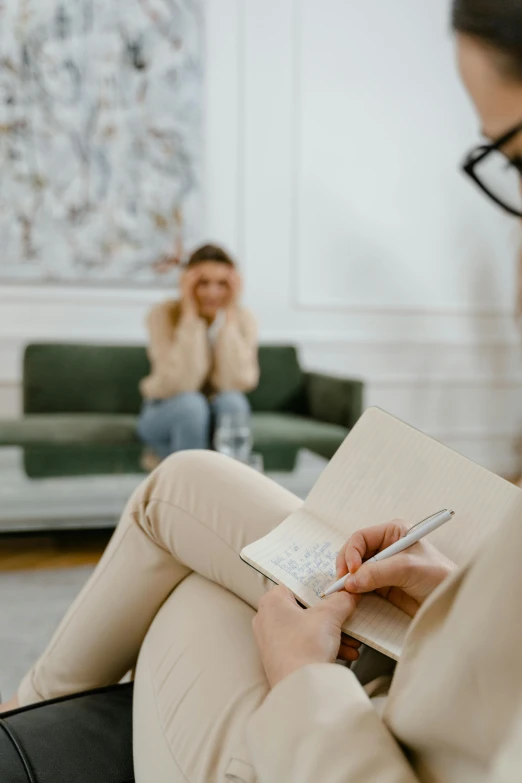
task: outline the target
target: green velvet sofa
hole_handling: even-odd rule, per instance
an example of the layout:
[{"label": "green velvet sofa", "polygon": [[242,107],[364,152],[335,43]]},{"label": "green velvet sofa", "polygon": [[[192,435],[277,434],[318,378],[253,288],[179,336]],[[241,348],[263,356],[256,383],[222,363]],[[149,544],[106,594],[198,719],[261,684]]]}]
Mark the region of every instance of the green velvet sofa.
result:
[{"label": "green velvet sofa", "polygon": [[[109,346],[65,343],[67,344],[31,344],[25,350],[23,372],[23,418],[16,421],[0,421],[0,445],[20,445],[24,447],[26,473],[32,477],[130,471],[139,470],[142,447],[134,433],[141,402],[138,383],[150,370],[144,346]],[[358,380],[341,379],[302,371],[296,349],[291,346],[261,346],[259,352],[261,373],[259,386],[249,397],[253,413],[252,419],[254,450],[262,453],[268,470],[290,469],[299,448],[307,448],[327,458],[331,457],[363,411],[363,384]]]}]

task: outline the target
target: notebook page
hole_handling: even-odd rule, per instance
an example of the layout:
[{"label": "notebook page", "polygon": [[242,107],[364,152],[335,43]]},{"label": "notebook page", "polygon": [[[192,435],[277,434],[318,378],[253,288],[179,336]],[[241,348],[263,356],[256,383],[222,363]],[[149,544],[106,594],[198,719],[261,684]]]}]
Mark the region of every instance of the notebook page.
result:
[{"label": "notebook page", "polygon": [[241,553],[242,559],[260,569],[273,581],[284,584],[307,606],[311,606],[318,601],[320,596],[335,579],[335,561],[337,554],[344,542],[343,535],[300,508],[270,533],[258,541],[245,547]]},{"label": "notebook page", "polygon": [[305,503],[305,509],[339,531],[345,540],[358,529],[399,518],[412,525],[444,508],[453,509],[456,513],[452,521],[430,535],[430,539],[442,552],[459,565],[466,563],[487,536],[501,524],[520,495],[520,489],[404,423],[377,408],[371,408],[363,415],[340,448],[312,490]]},{"label": "notebook page", "polygon": [[[311,606],[320,601],[319,597],[335,579],[335,560],[338,552],[345,541],[345,537],[312,516],[305,509],[300,509],[262,539],[244,548],[241,554],[242,559],[259,569],[274,582],[285,584],[304,605]],[[392,657],[398,659],[402,645],[410,620],[405,614],[378,596],[367,596],[361,602],[346,627],[346,632]]]}]

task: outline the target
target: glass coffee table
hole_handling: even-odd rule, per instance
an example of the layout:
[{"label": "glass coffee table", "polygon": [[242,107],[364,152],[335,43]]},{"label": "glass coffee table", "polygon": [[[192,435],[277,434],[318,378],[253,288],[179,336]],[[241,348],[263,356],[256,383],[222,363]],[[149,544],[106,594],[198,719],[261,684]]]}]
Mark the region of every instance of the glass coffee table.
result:
[{"label": "glass coffee table", "polygon": [[[63,446],[43,445],[15,446],[0,446],[0,534],[68,530],[105,529],[114,527],[128,498],[146,474],[143,446],[136,443],[123,444],[92,444]],[[304,449],[288,454],[265,457],[265,474],[300,497],[305,498],[327,464],[327,459]]]}]

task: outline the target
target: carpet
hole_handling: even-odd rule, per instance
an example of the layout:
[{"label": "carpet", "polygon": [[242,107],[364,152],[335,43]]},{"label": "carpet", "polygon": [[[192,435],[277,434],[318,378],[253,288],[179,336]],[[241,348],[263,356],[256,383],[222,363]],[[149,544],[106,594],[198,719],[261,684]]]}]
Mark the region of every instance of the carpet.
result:
[{"label": "carpet", "polygon": [[3,701],[11,697],[16,690],[19,681],[43,651],[64,614],[92,572],[92,567],[79,567],[77,568],[0,572],[0,690]]}]

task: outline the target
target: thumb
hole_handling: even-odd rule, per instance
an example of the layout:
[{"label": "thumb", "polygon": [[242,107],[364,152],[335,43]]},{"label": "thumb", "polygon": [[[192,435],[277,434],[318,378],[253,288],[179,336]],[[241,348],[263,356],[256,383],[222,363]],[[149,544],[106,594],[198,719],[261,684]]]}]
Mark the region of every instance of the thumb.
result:
[{"label": "thumb", "polygon": [[345,590],[356,593],[365,593],[374,591],[381,588],[392,587],[402,587],[406,586],[408,579],[408,561],[400,556],[399,556],[376,562],[370,562],[362,565],[355,574],[348,576],[345,582]]},{"label": "thumb", "polygon": [[341,591],[321,601],[317,608],[322,611],[329,613],[332,618],[340,627],[351,615],[354,611],[359,600],[359,596],[352,595],[344,591]]}]

